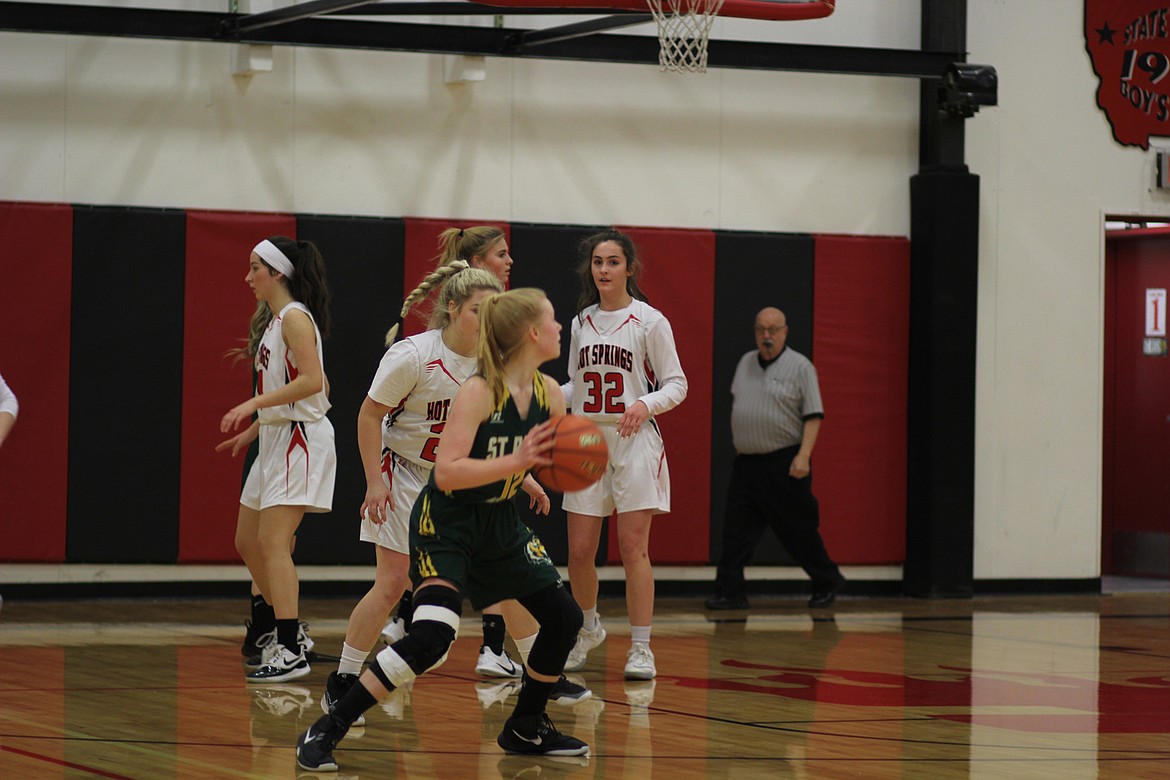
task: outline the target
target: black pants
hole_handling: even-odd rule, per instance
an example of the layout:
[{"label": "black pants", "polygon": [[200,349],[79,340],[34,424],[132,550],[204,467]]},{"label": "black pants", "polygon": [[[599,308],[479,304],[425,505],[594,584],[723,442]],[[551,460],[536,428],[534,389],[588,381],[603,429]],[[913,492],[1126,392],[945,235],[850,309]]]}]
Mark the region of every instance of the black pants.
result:
[{"label": "black pants", "polygon": [[745,595],[744,569],[765,530],[771,527],[786,550],[811,578],[815,588],[833,586],[843,578],[840,571],[827,552],[819,532],[819,505],[811,490],[811,476],[796,480],[787,473],[799,447],[791,447],[762,455],[737,455],[733,463],[724,519],[722,555],[717,570],[715,589],[717,596],[736,597]]}]

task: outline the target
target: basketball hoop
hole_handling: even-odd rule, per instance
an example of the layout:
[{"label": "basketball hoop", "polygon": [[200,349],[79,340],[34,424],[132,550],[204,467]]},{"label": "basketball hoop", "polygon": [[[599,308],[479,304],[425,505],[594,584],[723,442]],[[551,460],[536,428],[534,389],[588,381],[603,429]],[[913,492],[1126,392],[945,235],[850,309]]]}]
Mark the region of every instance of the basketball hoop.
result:
[{"label": "basketball hoop", "polygon": [[709,32],[725,0],[646,0],[657,24],[660,47],[659,61],[662,71],[703,73],[707,70]]}]

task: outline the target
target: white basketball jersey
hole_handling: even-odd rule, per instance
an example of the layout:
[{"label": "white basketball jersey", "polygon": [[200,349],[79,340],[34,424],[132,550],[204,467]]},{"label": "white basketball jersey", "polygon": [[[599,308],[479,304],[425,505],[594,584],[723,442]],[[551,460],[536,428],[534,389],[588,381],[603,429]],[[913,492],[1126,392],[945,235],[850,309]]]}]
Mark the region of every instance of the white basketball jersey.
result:
[{"label": "white basketball jersey", "polygon": [[600,423],[616,421],[630,405],[641,399],[654,416],[678,405],[686,397],[687,381],[680,363],[670,324],[661,312],[644,302],[634,299],[629,306],[617,311],[602,311],[597,304],[587,308],[572,320],[569,360],[569,382],[564,386],[573,413],[586,416]]},{"label": "white basketball jersey", "polygon": [[448,415],[450,404],[460,387],[476,369],[476,358],[460,356],[448,348],[442,340],[442,329],[433,329],[399,341],[388,349],[381,361],[368,393],[370,398],[393,409],[385,418],[383,432],[383,446],[412,462],[430,468],[434,465],[440,435]]},{"label": "white basketball jersey", "polygon": [[[294,380],[299,372],[294,355],[288,348],[282,336],[283,317],[293,308],[302,311],[313,321],[317,356],[324,374],[325,369],[321,334],[308,308],[297,300],[288,304],[270,321],[258,347],[254,363],[257,374],[257,395],[279,389]],[[315,394],[290,404],[260,409],[257,418],[262,425],[285,421],[311,422],[323,418],[331,407],[323,388]]]}]

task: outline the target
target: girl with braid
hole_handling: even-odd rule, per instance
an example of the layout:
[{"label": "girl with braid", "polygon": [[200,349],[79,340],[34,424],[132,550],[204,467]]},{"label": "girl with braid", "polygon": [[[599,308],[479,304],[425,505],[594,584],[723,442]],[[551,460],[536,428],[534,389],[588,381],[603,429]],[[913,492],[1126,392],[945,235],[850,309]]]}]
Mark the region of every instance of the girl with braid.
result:
[{"label": "girl with braid", "polygon": [[[246,280],[261,305],[252,317],[246,353],[253,356],[257,379],[253,397],[229,410],[219,425],[225,435],[257,415],[260,454],[250,467],[242,490],[236,535],[236,547],[275,618],[276,637],[263,648],[259,666],[246,673],[248,683],[272,683],[296,679],[310,673],[306,648],[298,634],[298,580],[290,549],[295,532],[306,512],[321,513],[331,511],[336,465],[333,428],[326,415],[329,408],[321,342],[329,330],[329,295],[323,259],[313,243],[275,236],[258,243],[251,252]],[[246,430],[235,445],[246,442]]]},{"label": "girl with braid", "polygon": [[[426,299],[437,285],[454,269],[469,266],[491,272],[506,288],[513,262],[503,229],[493,226],[478,226],[463,229],[452,227],[444,230],[439,237],[440,253],[436,261],[435,273],[423,281],[405,300],[399,318],[404,318],[415,304]],[[509,626],[522,655],[535,636],[537,627],[531,617],[513,604],[487,606],[482,613],[483,642],[477,658],[476,671],[481,676],[499,678],[519,678],[523,669],[510,658],[504,646],[506,630]],[[387,622],[381,633],[389,644],[401,638],[409,627],[412,611],[412,592],[408,589],[403,592],[395,618]],[[539,513],[547,514],[551,504],[546,492],[533,480],[528,480],[523,488],[530,494],[530,505]],[[557,690],[557,701],[568,704],[589,698],[587,689],[563,680]]]},{"label": "girl with braid", "polygon": [[565,398],[555,380],[538,371],[541,364],[560,355],[560,325],[544,292],[528,288],[490,296],[481,302],[476,374],[467,379],[452,402],[433,469],[410,514],[411,577],[415,587],[415,615],[407,635],[379,652],[375,660],[330,712],[318,720],[296,740],[296,761],[303,770],[329,772],[338,770],[332,751],[348,730],[377,701],[442,663],[458,633],[464,595],[475,609],[514,597],[536,618],[539,628],[515,708],[496,741],[506,752],[556,756],[589,756],[588,744],[557,731],[544,711],[582,622],[581,610],[567,593],[555,567],[535,534],[522,522],[512,500],[532,467],[547,464],[552,443],[550,420],[565,414]]}]

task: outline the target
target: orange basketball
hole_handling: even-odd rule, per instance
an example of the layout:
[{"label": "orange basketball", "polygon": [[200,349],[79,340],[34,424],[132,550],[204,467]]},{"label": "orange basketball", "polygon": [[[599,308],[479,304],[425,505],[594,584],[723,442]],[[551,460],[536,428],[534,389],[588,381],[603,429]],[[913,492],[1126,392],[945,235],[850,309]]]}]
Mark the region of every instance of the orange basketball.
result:
[{"label": "orange basketball", "polygon": [[601,480],[608,462],[608,449],[604,436],[598,426],[586,418],[568,413],[554,421],[552,429],[553,446],[550,452],[552,463],[533,470],[534,477],[546,488],[560,492],[581,490]]}]

